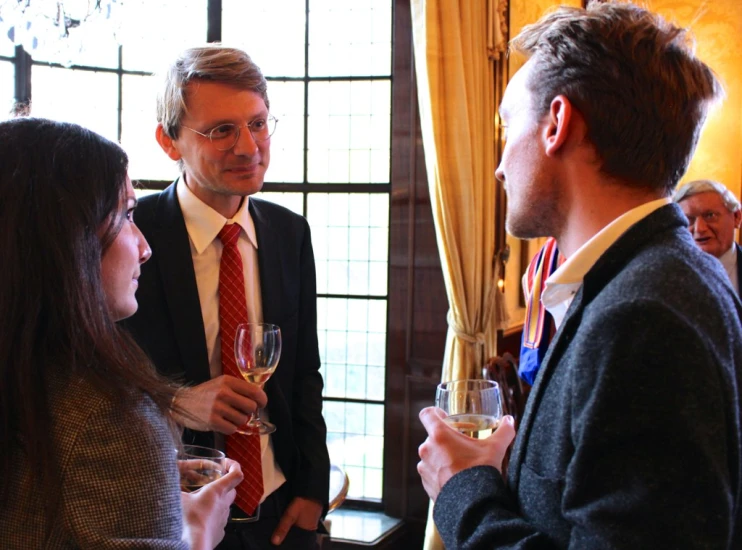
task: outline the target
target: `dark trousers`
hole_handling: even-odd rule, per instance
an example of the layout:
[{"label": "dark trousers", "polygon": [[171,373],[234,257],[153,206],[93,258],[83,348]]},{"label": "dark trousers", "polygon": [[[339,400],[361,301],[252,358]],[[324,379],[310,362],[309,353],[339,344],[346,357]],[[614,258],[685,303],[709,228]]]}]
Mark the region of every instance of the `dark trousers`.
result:
[{"label": "dark trousers", "polygon": [[291,550],[319,550],[317,531],[308,531],[295,526],[290,529],[283,543],[278,547],[273,545],[270,540],[288,503],[284,485],[265,499],[260,508],[260,519],[256,522],[249,523],[241,522],[229,522],[225,529],[225,536],[221,543],[217,546],[215,550],[269,550],[279,548]]}]

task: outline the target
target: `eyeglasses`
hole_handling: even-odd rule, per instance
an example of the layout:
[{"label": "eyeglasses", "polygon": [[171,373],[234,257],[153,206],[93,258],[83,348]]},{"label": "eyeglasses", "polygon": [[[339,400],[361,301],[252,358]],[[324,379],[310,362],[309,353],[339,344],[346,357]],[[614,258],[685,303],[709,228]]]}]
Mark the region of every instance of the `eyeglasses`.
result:
[{"label": "eyeglasses", "polygon": [[183,127],[190,130],[199,135],[208,138],[217,150],[222,151],[226,151],[231,149],[235,146],[239,139],[242,128],[246,127],[250,132],[255,142],[267,141],[275,131],[278,120],[272,114],[266,118],[257,118],[242,126],[230,123],[221,124],[204,133],[184,125]]},{"label": "eyeglasses", "polygon": [[702,213],[698,216],[686,215],[689,223],[689,227],[693,227],[699,217],[703,219],[706,224],[713,224],[719,221],[721,213],[709,210]]}]

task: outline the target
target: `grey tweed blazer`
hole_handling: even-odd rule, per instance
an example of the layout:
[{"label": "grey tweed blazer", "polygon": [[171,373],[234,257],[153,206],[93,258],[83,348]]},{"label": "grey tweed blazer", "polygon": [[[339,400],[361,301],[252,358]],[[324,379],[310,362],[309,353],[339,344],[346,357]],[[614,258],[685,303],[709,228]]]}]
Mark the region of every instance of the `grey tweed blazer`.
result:
[{"label": "grey tweed blazer", "polygon": [[[82,379],[67,384],[56,378],[49,387],[52,419],[49,434],[55,442],[62,483],[60,510],[51,523],[47,521],[39,488],[31,478],[28,461],[21,450],[16,450],[16,469],[2,474],[10,477],[10,492],[7,507],[0,512],[0,549],[11,550],[88,548],[98,549],[187,549],[188,545],[181,541],[183,528],[178,476],[172,436],[165,421],[151,400],[143,396],[136,405],[135,419],[122,413],[118,404],[103,396]],[[143,420],[151,429],[132,430],[134,420]]]},{"label": "grey tweed blazer", "polygon": [[659,209],[630,228],[590,269],[545,357],[532,390],[515,442],[506,482],[493,467],[477,467],[458,473],[443,488],[434,506],[434,519],[448,549],[545,548],[604,549],[740,549],[740,482],[741,478],[740,391],[742,384],[742,308],[720,263],[693,244],[681,210],[674,203]]}]

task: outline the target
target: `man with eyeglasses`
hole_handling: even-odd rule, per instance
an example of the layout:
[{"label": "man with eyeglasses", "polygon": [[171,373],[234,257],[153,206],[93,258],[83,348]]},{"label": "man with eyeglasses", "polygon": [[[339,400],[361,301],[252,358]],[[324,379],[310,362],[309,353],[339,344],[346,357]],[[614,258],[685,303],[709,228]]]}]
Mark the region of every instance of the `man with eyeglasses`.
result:
[{"label": "man with eyeglasses", "polygon": [[699,248],[717,258],[723,265],[737,294],[739,295],[739,285],[742,278],[740,256],[742,248],[734,242],[735,232],[742,222],[742,212],[739,201],[730,190],[720,183],[712,180],[697,180],[678,187],[673,196],[674,202],[678,203],[688,219],[690,232]]},{"label": "man with eyeglasses", "polygon": [[[160,373],[186,384],[173,401],[183,413],[174,416],[185,428],[184,441],[226,450],[228,456],[240,461],[245,479],[238,489],[221,549],[262,549],[277,544],[294,549],[317,548],[317,529],[327,506],[329,487],[329,460],[322,409],[322,381],[318,346],[315,267],[309,227],[304,217],[252,195],[260,191],[269,165],[271,138],[278,122],[270,113],[266,78],[244,51],[215,44],[186,50],[168,69],[157,102],[157,141],[165,153],[178,164],[182,175],[163,192],[140,199],[135,220],[153,248],[153,260],[139,276],[139,311],[127,324],[137,341],[149,353]],[[234,333],[236,322],[267,322],[280,326],[283,342],[281,358],[274,374],[262,388],[239,377],[234,358]],[[265,405],[264,418],[277,426],[272,435],[241,434],[250,413]]]}]

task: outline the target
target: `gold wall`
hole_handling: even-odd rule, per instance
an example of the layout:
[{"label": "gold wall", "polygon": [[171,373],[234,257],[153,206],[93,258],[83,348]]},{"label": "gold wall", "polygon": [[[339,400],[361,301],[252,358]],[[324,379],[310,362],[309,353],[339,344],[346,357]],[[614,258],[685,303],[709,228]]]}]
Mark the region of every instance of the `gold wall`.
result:
[{"label": "gold wall", "polygon": [[[690,28],[697,41],[697,53],[716,73],[724,84],[726,99],[709,117],[688,171],[681,183],[701,178],[714,179],[723,183],[739,197],[742,193],[742,0],[647,0],[642,4],[678,25]],[[511,256],[506,268],[506,306],[509,313],[511,327],[522,324],[525,310],[519,306],[520,278],[527,265],[521,265],[521,245],[528,247],[524,255],[529,256],[537,251],[540,244],[536,242],[526,243],[508,236],[507,241],[511,248]],[[515,36],[524,25],[535,21],[546,11],[556,5],[582,5],[578,0],[559,2],[547,0],[510,0],[510,36]],[[521,64],[521,60],[510,58],[509,63],[509,74],[513,74]]]},{"label": "gold wall", "polygon": [[691,29],[697,41],[697,55],[713,69],[723,82],[726,92],[726,99],[719,108],[710,115],[689,169],[681,183],[697,179],[712,179],[722,182],[739,197],[742,189],[742,2],[738,0],[716,0],[710,1],[688,0],[650,0],[647,4],[649,8],[661,14],[674,23]]}]

